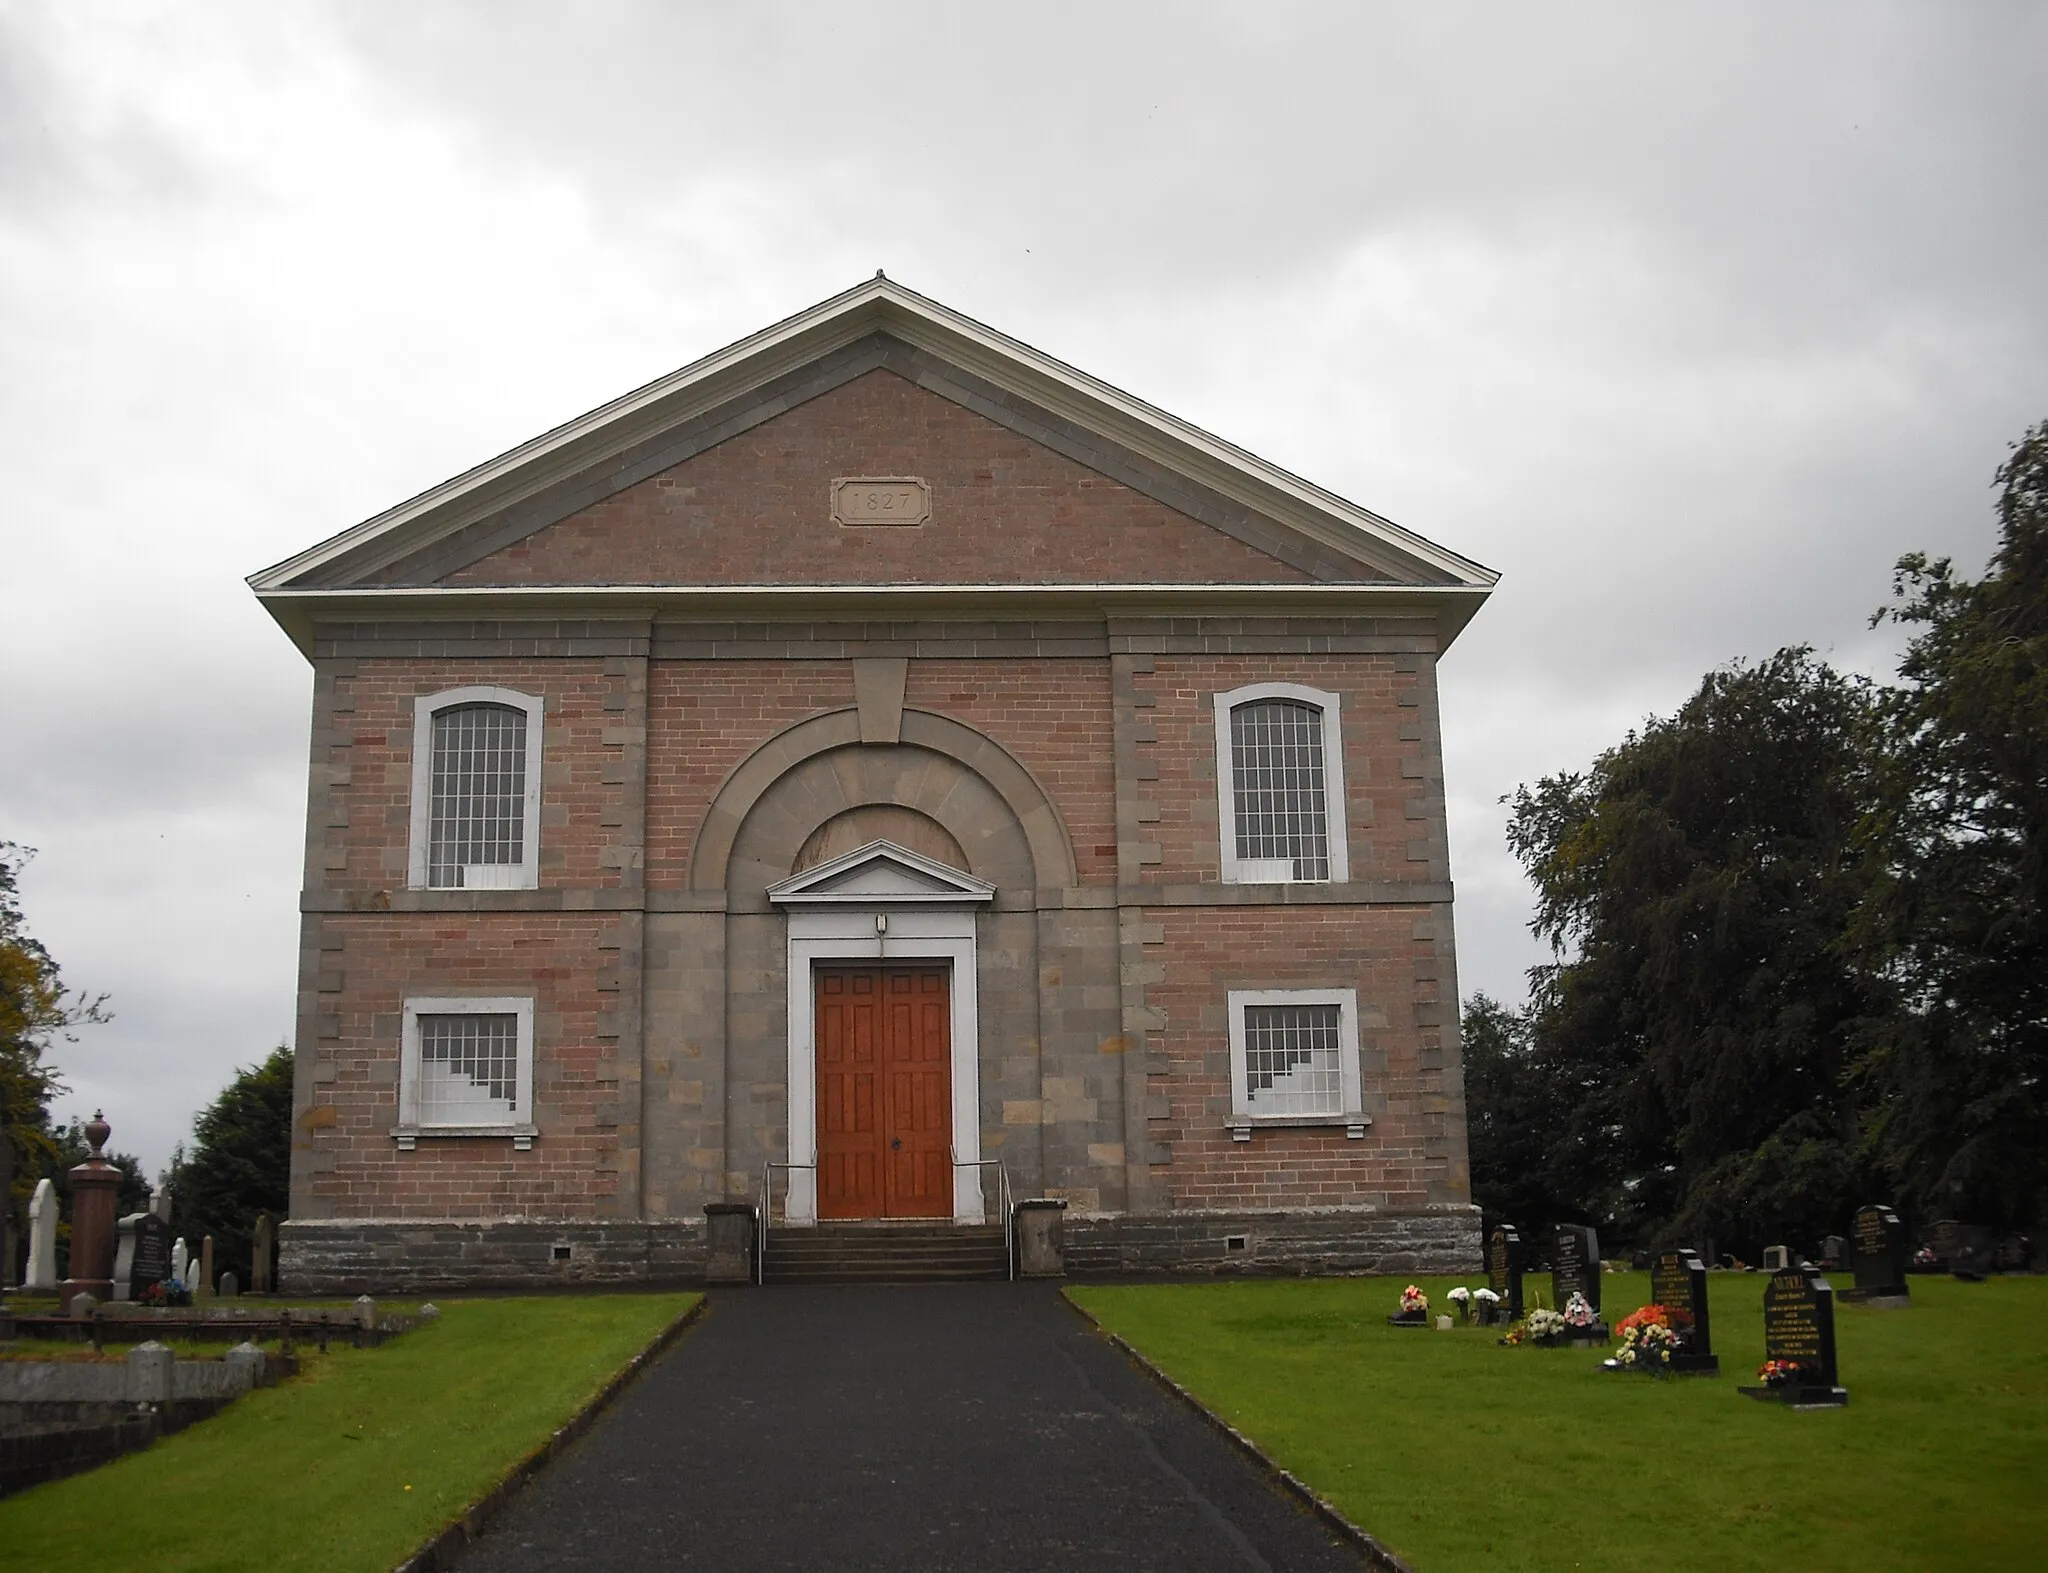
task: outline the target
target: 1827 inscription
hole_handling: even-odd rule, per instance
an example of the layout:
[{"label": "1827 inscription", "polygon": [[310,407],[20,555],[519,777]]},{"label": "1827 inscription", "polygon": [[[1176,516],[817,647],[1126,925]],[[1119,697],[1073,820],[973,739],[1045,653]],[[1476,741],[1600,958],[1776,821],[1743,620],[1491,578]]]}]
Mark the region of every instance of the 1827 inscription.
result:
[{"label": "1827 inscription", "polygon": [[918,526],[927,523],[931,516],[930,489],[926,480],[914,477],[838,477],[831,482],[831,513],[834,522],[842,526]]}]

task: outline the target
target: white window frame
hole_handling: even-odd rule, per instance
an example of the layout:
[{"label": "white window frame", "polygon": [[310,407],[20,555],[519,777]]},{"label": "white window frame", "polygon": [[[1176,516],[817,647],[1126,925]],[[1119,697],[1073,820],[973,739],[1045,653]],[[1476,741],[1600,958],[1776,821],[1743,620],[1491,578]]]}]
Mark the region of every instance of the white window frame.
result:
[{"label": "white window frame", "polygon": [[[391,1132],[400,1150],[412,1150],[420,1137],[511,1137],[516,1149],[529,1150],[538,1131],[533,1116],[534,997],[530,996],[465,996],[457,997],[407,997],[403,1009],[397,1124]],[[448,1014],[514,1015],[517,1026],[517,1112],[509,1112],[502,1121],[461,1124],[422,1124],[419,1115],[421,1048],[419,1017]]]},{"label": "white window frame", "polygon": [[[1226,883],[1344,883],[1349,881],[1347,819],[1340,695],[1294,683],[1268,682],[1243,686],[1214,696],[1216,767],[1222,880]],[[1237,834],[1231,713],[1238,706],[1265,699],[1286,699],[1315,706],[1321,715],[1325,781],[1325,811],[1330,870],[1328,881],[1296,880],[1290,865],[1283,873],[1276,859],[1241,859],[1236,852]]]},{"label": "white window frame", "polygon": [[[416,697],[412,758],[411,821],[408,881],[410,889],[537,889],[540,822],[544,702],[541,697],[497,686],[465,686]],[[460,887],[428,885],[430,820],[432,809],[432,775],[433,717],[440,711],[468,704],[496,704],[525,711],[527,719],[525,772],[524,833],[521,862],[495,866],[504,870],[498,883]]]},{"label": "white window frame", "polygon": [[[1227,1125],[1235,1141],[1248,1141],[1254,1129],[1345,1126],[1349,1139],[1361,1139],[1371,1122],[1363,1107],[1357,991],[1346,987],[1228,991],[1228,1010],[1232,1113]],[[1255,1114],[1249,1088],[1246,1034],[1246,1006],[1284,1006],[1288,1005],[1335,1005],[1339,1007],[1339,1069],[1341,1110],[1311,1115]]]}]

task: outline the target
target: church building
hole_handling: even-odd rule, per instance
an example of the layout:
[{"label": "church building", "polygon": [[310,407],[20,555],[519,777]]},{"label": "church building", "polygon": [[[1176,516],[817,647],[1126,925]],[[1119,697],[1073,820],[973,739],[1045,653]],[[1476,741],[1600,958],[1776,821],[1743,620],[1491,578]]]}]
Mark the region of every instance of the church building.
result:
[{"label": "church building", "polygon": [[1436,664],[1496,582],[1490,570],[881,276],[563,425],[251,578],[256,595],[314,668],[290,1221],[282,1228],[282,1282],[290,1291],[682,1280],[704,1273],[708,1205],[762,1202],[785,1236],[822,1222],[921,1219],[970,1231],[1024,1198],[1060,1198],[1070,1273],[1462,1271],[1480,1259],[1467,1156]]}]

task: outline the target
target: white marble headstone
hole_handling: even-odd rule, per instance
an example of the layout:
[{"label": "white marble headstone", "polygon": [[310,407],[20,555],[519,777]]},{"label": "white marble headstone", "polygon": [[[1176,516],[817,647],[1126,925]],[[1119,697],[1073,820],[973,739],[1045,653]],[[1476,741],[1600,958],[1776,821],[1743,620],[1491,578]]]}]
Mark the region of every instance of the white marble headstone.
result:
[{"label": "white marble headstone", "polygon": [[189,1288],[188,1269],[190,1262],[190,1256],[184,1237],[178,1237],[174,1242],[171,1254],[172,1276]]},{"label": "white marble headstone", "polygon": [[52,1181],[46,1177],[38,1182],[29,1206],[30,1229],[30,1248],[23,1287],[31,1289],[54,1289],[56,1285],[56,1234],[59,1207]]}]

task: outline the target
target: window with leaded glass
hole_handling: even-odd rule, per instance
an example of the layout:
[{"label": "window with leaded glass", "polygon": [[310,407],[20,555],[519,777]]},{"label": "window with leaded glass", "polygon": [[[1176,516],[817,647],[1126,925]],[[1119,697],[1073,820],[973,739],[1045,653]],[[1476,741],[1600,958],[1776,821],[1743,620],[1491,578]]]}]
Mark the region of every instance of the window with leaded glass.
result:
[{"label": "window with leaded glass", "polygon": [[493,882],[483,871],[524,864],[526,715],[523,711],[499,704],[469,704],[437,711],[433,717],[428,858],[428,884],[456,888]]},{"label": "window with leaded glass", "polygon": [[419,1136],[511,1135],[519,1147],[527,1146],[536,1132],[533,1110],[533,1000],[528,996],[411,998],[405,1004],[399,1095],[399,1121],[394,1133],[402,1149],[411,1147]]},{"label": "window with leaded glass", "polygon": [[504,1120],[519,1113],[518,1078],[518,1019],[512,1014],[427,1014],[419,1016],[420,1060],[419,1116],[421,1124],[473,1124]]},{"label": "window with leaded glass", "polygon": [[1326,787],[1320,709],[1290,700],[1264,700],[1235,707],[1231,713],[1233,780],[1237,857],[1245,863],[1278,862],[1288,865],[1288,879],[1310,881],[1329,878]]},{"label": "window with leaded glass", "polygon": [[1244,1012],[1247,1105],[1252,1114],[1305,1115],[1341,1112],[1340,1049],[1340,1009],[1336,1004],[1248,1005]]},{"label": "window with leaded glass", "polygon": [[536,884],[542,701],[507,689],[473,688],[420,697],[416,704],[411,884],[416,888],[451,889],[533,888]]},{"label": "window with leaded glass", "polygon": [[1231,882],[1316,882],[1348,879],[1343,809],[1344,798],[1337,696],[1295,684],[1258,684],[1216,696],[1219,812],[1223,878]]},{"label": "window with leaded glass", "polygon": [[1230,992],[1228,999],[1233,1113],[1229,1123],[1234,1137],[1243,1141],[1259,1123],[1303,1125],[1344,1125],[1351,1136],[1360,1137],[1371,1122],[1364,1111],[1357,1000],[1354,989],[1295,989]]}]

